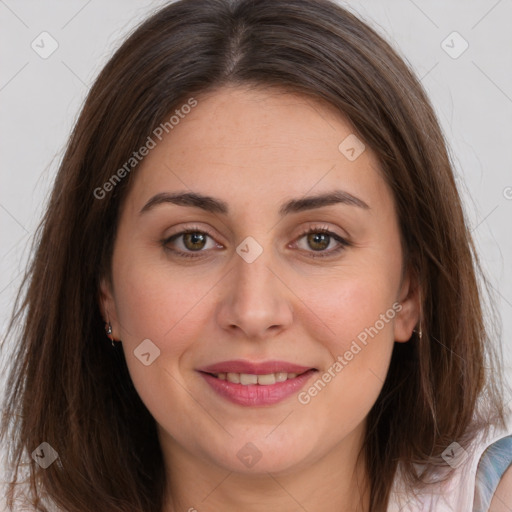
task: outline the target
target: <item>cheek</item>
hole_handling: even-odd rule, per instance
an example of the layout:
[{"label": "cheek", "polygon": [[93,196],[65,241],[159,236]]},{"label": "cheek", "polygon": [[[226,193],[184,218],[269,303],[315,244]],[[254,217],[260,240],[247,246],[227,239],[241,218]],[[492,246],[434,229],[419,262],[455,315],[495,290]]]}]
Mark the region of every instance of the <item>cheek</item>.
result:
[{"label": "cheek", "polygon": [[[172,431],[183,429],[193,431],[193,425],[186,425],[188,417],[193,418],[197,412],[194,408],[194,402],[187,393],[180,370],[180,364],[191,352],[195,341],[201,338],[200,332],[206,316],[205,303],[201,299],[205,294],[205,288],[210,284],[208,280],[195,279],[184,274],[170,273],[168,266],[143,263],[135,257],[125,260],[117,267],[116,284],[116,310],[121,332],[122,345],[131,379],[140,397],[155,419]],[[145,365],[135,354],[143,341],[148,339],[157,347],[159,352],[153,353],[153,347],[149,348],[151,364]]]},{"label": "cheek", "polygon": [[[323,328],[332,348],[336,348],[340,351],[344,352],[353,340],[377,323],[377,330],[385,337],[392,336],[392,321],[397,314],[392,305],[396,302],[399,279],[398,273],[388,267],[386,272],[375,267],[370,270],[345,272],[337,278],[316,279],[309,287],[305,287],[303,291],[305,306],[301,312],[301,316],[311,318],[315,316],[322,320]],[[385,316],[383,321],[381,315]]]},{"label": "cheek", "polygon": [[132,349],[144,339],[149,338],[161,349],[162,355],[171,353],[179,355],[189,344],[204,323],[202,317],[206,315],[204,305],[208,302],[207,294],[215,285],[216,281],[212,276],[193,274],[189,271],[170,271],[169,264],[141,262],[135,257],[123,262],[118,267],[116,286],[116,310],[121,332],[121,338],[124,345]]},{"label": "cheek", "polygon": [[[211,303],[215,287],[220,285],[219,276],[192,269],[171,270],[168,261],[157,262],[144,261],[135,254],[131,258],[127,258],[118,265],[116,278],[116,308],[127,366],[133,383],[140,397],[155,419],[172,432],[194,432],[193,418],[197,415],[195,401],[190,399],[187,380],[189,373],[182,370],[193,367],[193,357],[205,335],[205,325],[211,321],[212,313]],[[158,349],[158,356],[147,367],[136,357],[142,342],[148,338]]]},{"label": "cheek", "polygon": [[[322,340],[322,344],[330,355],[330,360],[326,361],[319,375],[322,381],[309,388],[303,396],[303,402],[315,402],[319,408],[326,401],[336,406],[332,414],[345,422],[351,417],[356,423],[367,413],[377,398],[386,377],[394,344],[393,327],[396,316],[401,307],[396,301],[396,292],[399,281],[399,271],[386,265],[388,272],[384,272],[383,267],[376,265],[363,272],[347,272],[337,280],[327,280],[312,287],[307,302],[308,307],[303,309],[300,314],[304,318],[309,318],[309,333],[312,339]],[[322,328],[322,336],[314,332],[313,326]],[[323,395],[317,400],[316,395]]]}]

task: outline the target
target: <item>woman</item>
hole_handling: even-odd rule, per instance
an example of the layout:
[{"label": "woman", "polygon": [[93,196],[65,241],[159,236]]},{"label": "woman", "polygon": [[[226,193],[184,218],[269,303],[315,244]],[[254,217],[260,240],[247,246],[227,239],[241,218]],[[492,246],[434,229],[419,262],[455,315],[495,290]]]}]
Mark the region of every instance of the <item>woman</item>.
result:
[{"label": "woman", "polygon": [[[421,86],[401,59],[375,32],[344,9],[325,0],[273,1],[186,0],[170,4],[142,24],[113,56],[94,84],[70,140],[41,229],[18,318],[25,314],[23,335],[9,383],[3,428],[14,455],[13,481],[28,453],[28,502],[39,511],[51,506],[67,511],[277,510],[367,511],[416,510],[488,510],[493,494],[504,497],[510,488],[510,439],[498,362],[485,329],[477,277],[479,267],[439,125]],[[499,464],[491,483],[485,477],[485,464]]]}]

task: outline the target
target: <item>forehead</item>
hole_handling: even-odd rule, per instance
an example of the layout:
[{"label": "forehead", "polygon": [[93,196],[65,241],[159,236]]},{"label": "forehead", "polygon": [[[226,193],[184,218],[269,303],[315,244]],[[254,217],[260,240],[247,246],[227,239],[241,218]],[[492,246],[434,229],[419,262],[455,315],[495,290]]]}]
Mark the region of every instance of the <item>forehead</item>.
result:
[{"label": "forehead", "polygon": [[240,207],[252,200],[263,209],[266,204],[281,204],[283,198],[323,192],[341,188],[369,203],[390,202],[391,197],[380,171],[378,160],[370,149],[359,141],[353,127],[333,106],[307,96],[276,89],[226,87],[219,90],[196,97],[197,105],[186,114],[159,140],[135,171],[135,181],[130,193],[131,201],[140,208],[151,195],[178,190],[187,190],[221,198]]}]

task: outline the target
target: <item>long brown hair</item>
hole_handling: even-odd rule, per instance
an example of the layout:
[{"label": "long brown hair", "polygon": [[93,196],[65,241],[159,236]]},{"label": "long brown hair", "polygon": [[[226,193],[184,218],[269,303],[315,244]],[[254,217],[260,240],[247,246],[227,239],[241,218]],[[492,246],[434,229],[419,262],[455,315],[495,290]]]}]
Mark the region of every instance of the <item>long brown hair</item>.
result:
[{"label": "long brown hair", "polygon": [[[381,162],[382,171],[394,195],[405,254],[404,266],[416,275],[421,291],[422,337],[395,346],[385,385],[370,413],[363,453],[370,481],[371,511],[385,511],[399,462],[411,487],[421,486],[413,464],[427,463],[425,477],[441,463],[440,453],[454,440],[466,447],[484,427],[490,411],[497,422],[504,422],[499,368],[484,319],[477,258],[460,201],[444,139],[430,103],[417,79],[388,43],[350,12],[327,0],[184,0],[169,4],[139,26],[104,67],[91,90],[71,136],[44,217],[37,231],[35,254],[21,288],[8,335],[17,340],[9,379],[1,432],[10,449],[10,507],[24,473],[31,507],[45,511],[44,498],[70,512],[161,512],[165,489],[164,466],[153,418],[139,398],[129,376],[122,349],[113,349],[106,337],[98,302],[99,278],[110,277],[112,252],[120,208],[137,167],[104,194],[93,193],[110,180],[155,129],[187,98],[228,85],[276,86],[328,102],[350,121]],[[57,450],[59,461],[43,471],[29,455],[44,441]]]}]

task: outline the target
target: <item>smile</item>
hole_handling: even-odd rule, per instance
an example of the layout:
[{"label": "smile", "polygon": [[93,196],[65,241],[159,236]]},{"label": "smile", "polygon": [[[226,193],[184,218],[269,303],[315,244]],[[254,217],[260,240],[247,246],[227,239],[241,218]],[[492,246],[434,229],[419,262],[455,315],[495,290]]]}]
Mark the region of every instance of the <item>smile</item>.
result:
[{"label": "smile", "polygon": [[317,373],[317,369],[278,361],[273,361],[262,363],[254,363],[242,361],[229,361],[197,369],[199,373],[216,395],[238,405],[247,406],[266,406],[276,404],[297,393],[302,389],[313,374]]}]

